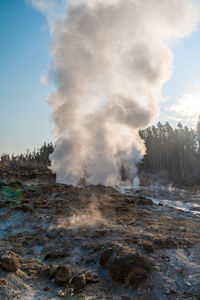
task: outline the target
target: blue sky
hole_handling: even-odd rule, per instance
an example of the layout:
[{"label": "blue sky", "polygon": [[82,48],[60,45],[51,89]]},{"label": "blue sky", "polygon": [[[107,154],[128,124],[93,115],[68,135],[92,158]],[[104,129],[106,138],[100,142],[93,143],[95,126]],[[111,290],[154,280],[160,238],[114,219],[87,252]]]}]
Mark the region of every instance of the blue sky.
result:
[{"label": "blue sky", "polygon": [[48,105],[46,99],[52,88],[51,86],[42,85],[39,79],[41,72],[47,70],[50,62],[50,55],[49,46],[51,39],[45,19],[41,14],[29,6],[22,0],[0,0],[0,37],[1,41],[0,48],[0,65],[1,67],[0,76],[0,152],[16,153],[39,146],[45,141],[51,141],[52,137],[51,133],[52,129],[52,125],[50,121]]},{"label": "blue sky", "polygon": [[179,120],[185,125],[190,127],[194,127],[197,119],[200,114],[200,26],[190,36],[183,39],[179,41],[171,47],[174,55],[174,70],[171,78],[164,86],[163,91],[163,95],[169,99],[165,102],[160,104],[161,113],[160,114],[160,120],[163,121],[167,120],[175,126]]},{"label": "blue sky", "polygon": [[[48,71],[51,60],[49,47],[51,42],[51,38],[45,17],[38,11],[34,9],[23,0],[1,0],[0,3],[0,72],[0,152],[17,153],[24,152],[27,148],[32,149],[39,146],[45,141],[54,141],[52,133],[53,125],[50,119],[50,111],[48,107],[47,100],[48,95],[54,87],[50,84],[44,85],[40,82],[40,75]],[[175,58],[174,63],[174,72],[172,78],[165,85],[163,91],[163,95],[168,99],[160,104],[161,109],[160,120],[163,121],[169,120],[171,124],[175,125],[180,119],[185,124],[193,126],[197,116],[200,112],[200,32],[199,29],[190,36],[184,39],[172,46]]]}]

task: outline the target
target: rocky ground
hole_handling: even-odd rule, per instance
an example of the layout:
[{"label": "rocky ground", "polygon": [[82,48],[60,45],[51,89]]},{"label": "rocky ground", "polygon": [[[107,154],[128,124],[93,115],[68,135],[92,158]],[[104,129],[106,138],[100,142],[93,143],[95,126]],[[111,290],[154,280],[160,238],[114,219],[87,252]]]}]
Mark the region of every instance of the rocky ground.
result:
[{"label": "rocky ground", "polygon": [[1,178],[0,187],[0,299],[30,299],[34,300],[73,299],[143,300],[178,299],[200,299],[200,221],[199,217],[200,209],[200,196],[196,190],[173,190],[165,189],[157,190],[144,188],[138,191],[125,187],[116,189],[102,186],[89,186],[81,188],[57,184],[52,180],[36,179],[29,181],[24,179],[19,181]]}]

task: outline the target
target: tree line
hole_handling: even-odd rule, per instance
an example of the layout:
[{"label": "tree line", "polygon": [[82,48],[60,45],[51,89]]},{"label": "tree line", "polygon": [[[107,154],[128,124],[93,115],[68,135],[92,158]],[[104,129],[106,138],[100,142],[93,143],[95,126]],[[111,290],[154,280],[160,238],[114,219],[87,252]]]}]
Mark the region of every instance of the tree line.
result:
[{"label": "tree line", "polygon": [[[139,165],[139,171],[145,173],[151,174],[164,175],[171,179],[176,180],[187,178],[191,178],[196,179],[200,178],[200,118],[199,118],[196,129],[190,129],[186,126],[184,127],[180,122],[175,129],[167,122],[163,124],[159,122],[156,126],[152,126],[139,132],[140,135],[146,146],[146,153],[142,161]],[[41,147],[32,151],[33,152],[27,151],[25,154],[15,155],[4,154],[0,155],[0,167],[9,168],[30,168],[47,169],[50,164],[49,156],[54,150],[54,145],[51,143],[44,143]]]},{"label": "tree line", "polygon": [[140,166],[140,170],[144,171],[144,172],[153,174],[157,174],[165,172],[169,178],[175,179],[194,178],[198,178],[200,175],[200,118],[199,118],[196,129],[190,129],[186,126],[184,127],[180,122],[175,129],[167,122],[164,124],[158,123],[157,126],[151,126],[151,127],[139,132],[140,136],[144,140],[146,147],[146,153]]},{"label": "tree line", "polygon": [[33,168],[44,169],[48,168],[50,165],[49,155],[54,151],[54,145],[51,143],[44,143],[40,148],[34,149],[31,153],[28,149],[25,154],[14,155],[5,154],[5,153],[0,156],[0,167],[7,168],[13,168],[11,169],[18,168],[29,168],[29,169]]}]

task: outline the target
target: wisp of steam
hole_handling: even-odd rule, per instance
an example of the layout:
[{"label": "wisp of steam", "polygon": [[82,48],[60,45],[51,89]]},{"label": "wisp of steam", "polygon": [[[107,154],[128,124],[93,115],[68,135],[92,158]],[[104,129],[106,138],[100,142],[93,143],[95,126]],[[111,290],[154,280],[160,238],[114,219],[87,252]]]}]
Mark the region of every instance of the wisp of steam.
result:
[{"label": "wisp of steam", "polygon": [[81,0],[79,1],[68,1],[65,15],[59,22],[52,32],[53,36],[52,50],[54,58],[52,65],[51,74],[55,79],[58,88],[51,95],[49,101],[52,111],[52,117],[55,124],[55,132],[57,139],[55,150],[50,157],[52,164],[51,168],[56,174],[58,182],[77,185],[84,179],[86,183],[112,185],[120,182],[122,177],[133,182],[137,170],[136,166],[145,153],[145,145],[139,136],[138,131],[147,127],[157,119],[159,112],[158,103],[162,96],[162,86],[170,77],[172,72],[173,56],[168,44],[191,33],[197,25],[199,7],[197,2],[192,0]]}]

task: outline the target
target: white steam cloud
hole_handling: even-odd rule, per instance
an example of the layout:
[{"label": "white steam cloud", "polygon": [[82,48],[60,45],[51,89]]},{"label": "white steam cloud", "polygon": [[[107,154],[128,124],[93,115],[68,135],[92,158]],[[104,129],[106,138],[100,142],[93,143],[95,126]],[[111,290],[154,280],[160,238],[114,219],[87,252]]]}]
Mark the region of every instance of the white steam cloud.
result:
[{"label": "white steam cloud", "polygon": [[118,183],[121,179],[121,170],[123,170],[124,176],[132,181],[137,171],[136,164],[144,156],[145,148],[137,130],[147,128],[157,117],[159,112],[158,102],[161,98],[162,86],[171,77],[173,56],[167,42],[189,35],[197,24],[199,16],[199,7],[196,1],[190,0],[84,0],[70,0],[68,5],[66,14],[53,31],[54,40],[52,49],[54,57],[52,72],[56,78],[57,90],[50,96],[49,103],[52,108],[52,115],[56,128],[57,141],[55,151],[51,156],[52,170],[56,173],[58,182],[70,183],[75,185],[79,184],[81,178],[85,178],[88,183],[110,185]]}]

